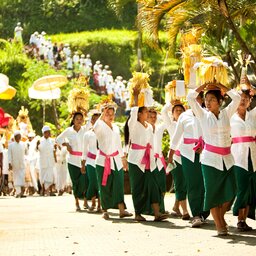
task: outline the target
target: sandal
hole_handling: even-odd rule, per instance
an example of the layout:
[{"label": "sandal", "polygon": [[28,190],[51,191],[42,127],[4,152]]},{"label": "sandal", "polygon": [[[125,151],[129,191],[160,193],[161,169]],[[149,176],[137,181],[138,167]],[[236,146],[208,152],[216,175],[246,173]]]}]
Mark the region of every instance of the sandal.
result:
[{"label": "sandal", "polygon": [[182,215],[182,220],[190,220],[190,216],[187,212],[187,214]]},{"label": "sandal", "polygon": [[217,230],[217,235],[220,236],[227,236],[228,235],[228,231],[225,229],[219,229],[221,230]]},{"label": "sandal", "polygon": [[175,210],[176,209],[172,209],[171,216],[174,217],[182,217],[182,215],[179,209]]},{"label": "sandal", "polygon": [[87,204],[83,206],[84,209],[87,210],[85,209],[90,209],[89,205]]},{"label": "sandal", "polygon": [[121,218],[129,217],[133,216],[133,214],[126,211],[123,212],[123,213],[118,216]]},{"label": "sandal", "polygon": [[106,212],[104,212],[102,216],[103,219],[108,220],[110,219],[108,218],[110,218],[108,213]]},{"label": "sandal", "polygon": [[96,206],[92,206],[88,208],[90,212],[91,211],[94,211],[95,207]]},{"label": "sandal", "polygon": [[79,205],[76,205],[76,212],[82,211],[81,210],[81,209]]},{"label": "sandal", "polygon": [[203,223],[200,217],[195,217],[192,221],[192,226],[193,228],[198,227],[200,227]]},{"label": "sandal", "polygon": [[96,213],[102,213],[103,212],[101,208],[97,208]]},{"label": "sandal", "polygon": [[158,222],[164,220],[168,218],[168,215],[166,214],[160,214],[159,216],[155,217],[154,221]]},{"label": "sandal", "polygon": [[139,214],[135,216],[135,220],[139,222],[144,221],[146,221],[146,219],[142,216]]}]

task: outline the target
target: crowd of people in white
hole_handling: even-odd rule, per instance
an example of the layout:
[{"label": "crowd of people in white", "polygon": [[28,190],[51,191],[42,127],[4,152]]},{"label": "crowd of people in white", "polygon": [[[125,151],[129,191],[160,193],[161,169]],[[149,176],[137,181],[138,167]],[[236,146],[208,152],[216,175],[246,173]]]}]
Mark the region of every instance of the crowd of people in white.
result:
[{"label": "crowd of people in white", "polygon": [[110,69],[109,65],[103,65],[100,60],[95,61],[95,63],[92,62],[90,54],[83,54],[81,51],[77,50],[73,52],[70,47],[68,43],[63,44],[63,43],[58,44],[52,42],[51,38],[46,38],[46,32],[43,31],[39,34],[36,30],[30,37],[29,44],[29,48],[27,48],[27,52],[31,57],[47,62],[51,66],[57,69],[66,69],[70,71],[72,77],[77,77],[81,76],[86,77],[88,83],[98,94],[103,95],[109,95],[117,104],[122,106],[128,111],[130,110],[129,105],[129,94],[128,90],[129,86],[129,82],[123,79],[123,77],[119,75],[114,78],[111,70]]},{"label": "crowd of people in white", "polygon": [[14,195],[17,197],[24,197],[35,194],[42,195],[55,196],[56,191],[60,197],[65,192],[71,193],[71,181],[67,169],[67,151],[66,147],[55,144],[53,139],[50,138],[50,129],[47,125],[42,128],[43,136],[41,137],[37,136],[32,132],[28,133],[26,142],[22,141],[23,134],[20,130],[15,131],[10,143],[0,143],[0,149],[2,172],[4,179],[4,187],[2,191],[2,195]]}]

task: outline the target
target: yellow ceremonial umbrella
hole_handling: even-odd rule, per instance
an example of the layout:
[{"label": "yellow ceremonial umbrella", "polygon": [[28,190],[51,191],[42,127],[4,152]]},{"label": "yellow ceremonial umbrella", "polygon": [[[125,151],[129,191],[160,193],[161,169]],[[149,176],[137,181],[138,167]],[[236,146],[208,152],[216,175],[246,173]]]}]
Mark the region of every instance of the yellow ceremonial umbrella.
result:
[{"label": "yellow ceremonial umbrella", "polygon": [[[68,80],[66,76],[60,75],[48,75],[50,76],[45,76],[40,78],[33,83],[32,87],[34,91],[34,92],[39,91],[48,91],[52,92],[56,89],[61,87],[68,83]],[[60,127],[58,120],[58,117],[56,107],[55,99],[52,98],[52,107],[53,107],[55,123],[57,128],[59,129]]]},{"label": "yellow ceremonial umbrella", "polygon": [[0,99],[5,100],[9,100],[13,98],[16,94],[16,89],[13,87],[9,85],[9,79],[6,75],[2,74],[0,74]]},{"label": "yellow ceremonial umbrella", "polygon": [[48,75],[50,76],[45,76],[41,78],[40,78],[33,83],[33,88],[38,91],[46,91],[51,90],[62,87],[63,86],[68,83],[68,78],[62,75]]}]

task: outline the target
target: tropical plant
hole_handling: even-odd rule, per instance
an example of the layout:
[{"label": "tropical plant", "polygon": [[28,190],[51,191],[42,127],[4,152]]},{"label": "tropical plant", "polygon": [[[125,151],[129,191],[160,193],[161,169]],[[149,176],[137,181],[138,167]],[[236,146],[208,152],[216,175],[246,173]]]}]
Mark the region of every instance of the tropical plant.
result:
[{"label": "tropical plant", "polygon": [[[159,30],[163,22],[166,30],[167,30],[170,49],[174,54],[176,47],[176,43],[178,34],[183,31],[194,26],[200,27],[204,30],[204,34],[213,41],[219,42],[224,39],[227,34],[231,31],[234,38],[234,41],[230,50],[234,50],[232,47],[238,50],[237,45],[246,54],[251,56],[255,63],[251,65],[256,75],[256,57],[254,53],[255,50],[251,40],[255,41],[255,33],[253,37],[251,28],[255,27],[255,22],[256,4],[255,0],[241,0],[237,1],[229,0],[174,0],[170,1],[162,0],[155,1],[151,0],[137,0],[142,5],[138,16],[138,20],[141,28],[144,32],[148,39],[149,44],[156,49],[160,49]],[[247,41],[249,38],[251,41]]]}]

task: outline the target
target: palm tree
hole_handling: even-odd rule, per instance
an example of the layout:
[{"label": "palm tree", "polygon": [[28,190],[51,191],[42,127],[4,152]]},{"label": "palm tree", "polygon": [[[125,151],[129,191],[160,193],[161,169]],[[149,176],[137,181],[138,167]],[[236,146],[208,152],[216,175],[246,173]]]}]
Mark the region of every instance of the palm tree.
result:
[{"label": "palm tree", "polygon": [[249,46],[249,43],[245,41],[241,35],[237,25],[241,20],[254,22],[256,10],[256,5],[255,0],[239,0],[235,1],[229,0],[173,0],[169,1],[163,0],[159,0],[155,1],[151,0],[138,0],[138,2],[142,4],[138,17],[141,29],[147,35],[149,44],[155,48],[160,48],[159,41],[159,34],[158,34],[160,27],[164,20],[168,35],[170,47],[174,53],[177,36],[181,31],[189,26],[199,26],[203,28],[206,34],[210,37],[214,37],[219,41],[223,38],[223,34],[228,32],[227,28],[231,30],[237,43],[245,54],[250,55],[254,63],[252,66],[254,72],[256,75],[256,58]]},{"label": "palm tree", "polygon": [[[120,17],[122,13],[127,5],[127,4],[134,3],[135,5],[136,1],[137,0],[108,0],[109,6],[115,11],[116,15]],[[138,29],[138,34],[137,53],[137,71],[142,71],[143,67],[142,66],[142,33],[140,29]],[[137,5],[137,13],[141,12],[140,11],[141,5],[139,2]],[[136,26],[137,28],[139,27],[137,26]]]}]

